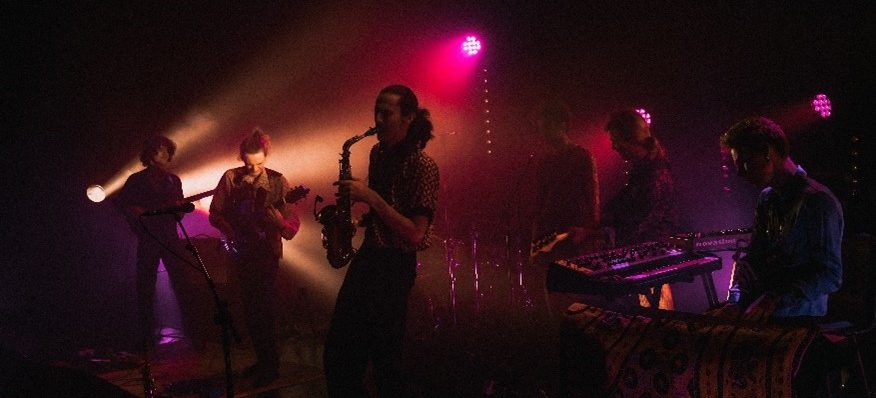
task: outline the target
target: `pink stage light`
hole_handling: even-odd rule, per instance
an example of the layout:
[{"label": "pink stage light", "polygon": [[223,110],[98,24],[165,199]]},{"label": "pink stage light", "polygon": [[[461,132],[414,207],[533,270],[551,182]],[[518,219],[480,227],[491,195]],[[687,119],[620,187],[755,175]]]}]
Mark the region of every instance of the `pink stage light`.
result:
[{"label": "pink stage light", "polygon": [[826,94],[820,93],[822,94],[817,94],[811,103],[813,110],[817,113],[823,118],[828,118],[831,114],[832,108],[831,103],[829,99]]},{"label": "pink stage light", "polygon": [[[423,91],[428,91],[443,101],[454,103],[469,100],[470,92],[474,85],[483,80],[477,75],[478,67],[481,61],[481,55],[478,49],[481,44],[474,35],[453,35],[430,46],[424,46],[423,55],[418,62],[410,66],[410,71],[418,71],[417,73],[423,80],[417,85]],[[471,53],[478,55],[472,55],[465,49],[472,46]],[[461,42],[467,40],[465,44]]]},{"label": "pink stage light", "polygon": [[651,123],[651,116],[646,110],[642,108],[639,108],[634,110],[638,113],[639,113],[649,126]]},{"label": "pink stage light", "polygon": [[461,45],[463,53],[467,56],[473,56],[477,54],[482,48],[481,43],[476,36],[467,36],[465,40]]}]

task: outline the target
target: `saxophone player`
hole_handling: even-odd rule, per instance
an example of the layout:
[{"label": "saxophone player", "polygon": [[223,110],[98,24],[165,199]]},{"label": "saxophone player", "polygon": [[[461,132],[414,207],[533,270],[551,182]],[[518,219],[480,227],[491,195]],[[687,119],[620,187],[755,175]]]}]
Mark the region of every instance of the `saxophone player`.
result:
[{"label": "saxophone player", "polygon": [[257,362],[243,373],[254,378],[253,385],[257,387],[265,386],[278,378],[279,358],[276,339],[275,300],[276,292],[275,283],[282,251],[282,239],[290,240],[297,234],[300,224],[295,208],[282,201],[290,187],[286,179],[281,173],[264,167],[270,148],[270,136],[257,129],[240,143],[239,154],[244,166],[227,170],[219,181],[210,206],[209,222],[220,230],[233,245],[233,268],[241,289],[248,331],[257,357]]},{"label": "saxophone player", "polygon": [[348,195],[352,201],[365,203],[371,208],[364,221],[366,229],[363,243],[352,261],[339,293],[325,346],[324,365],[329,397],[366,397],[363,377],[370,362],[379,394],[384,397],[401,397],[407,395],[401,363],[408,295],[414,283],[417,263],[416,252],[429,246],[432,223],[437,201],[439,174],[437,164],[422,151],[432,137],[432,128],[428,110],[419,107],[418,99],[410,88],[400,85],[391,85],[381,90],[376,100],[374,112],[378,143],[371,148],[367,183],[357,178],[335,182],[339,187],[339,195]]}]

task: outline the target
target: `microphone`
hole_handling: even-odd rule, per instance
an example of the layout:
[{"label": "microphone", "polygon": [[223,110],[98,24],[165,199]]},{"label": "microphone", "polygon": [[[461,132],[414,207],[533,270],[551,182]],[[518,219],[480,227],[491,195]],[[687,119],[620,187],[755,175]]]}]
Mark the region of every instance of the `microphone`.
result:
[{"label": "microphone", "polygon": [[180,205],[170,206],[162,208],[144,211],[140,216],[153,216],[166,214],[187,213],[194,212],[195,206],[192,202],[188,202]]}]

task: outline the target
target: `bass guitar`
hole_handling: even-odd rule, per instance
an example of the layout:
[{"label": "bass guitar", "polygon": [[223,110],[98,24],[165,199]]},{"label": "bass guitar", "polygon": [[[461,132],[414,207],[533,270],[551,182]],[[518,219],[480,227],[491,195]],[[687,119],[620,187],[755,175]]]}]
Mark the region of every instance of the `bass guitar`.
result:
[{"label": "bass guitar", "polygon": [[[242,234],[235,240],[224,238],[222,240],[223,247],[232,257],[236,258],[239,256],[241,247],[249,242],[264,239],[265,233],[262,228],[254,220],[249,220],[246,230],[247,232]],[[285,204],[294,204],[303,199],[309,194],[310,189],[301,184],[288,191],[286,195],[280,200],[268,206],[261,206],[265,209],[271,207],[280,208]]]}]

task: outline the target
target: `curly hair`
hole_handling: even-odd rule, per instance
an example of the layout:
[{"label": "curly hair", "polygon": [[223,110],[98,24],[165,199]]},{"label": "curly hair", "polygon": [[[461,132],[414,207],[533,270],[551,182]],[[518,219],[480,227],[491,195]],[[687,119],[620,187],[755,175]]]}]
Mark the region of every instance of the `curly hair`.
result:
[{"label": "curly hair", "polygon": [[789,157],[790,146],[787,138],[781,127],[775,122],[765,117],[759,116],[754,116],[742,120],[735,124],[722,135],[720,140],[722,145],[729,149],[738,149],[743,148],[760,152],[768,152],[769,148],[773,148],[777,154],[783,158]]},{"label": "curly hair", "polygon": [[155,135],[146,139],[139,155],[139,159],[142,164],[147,167],[152,163],[154,157],[158,152],[160,147],[166,147],[169,156],[168,160],[172,160],[176,150],[176,145],[173,141],[166,137],[161,135]]},{"label": "curly hair", "polygon": [[271,147],[271,140],[269,135],[265,133],[259,128],[255,128],[252,133],[240,143],[239,150],[239,155],[241,158],[246,154],[253,154],[262,151],[267,156]]}]

